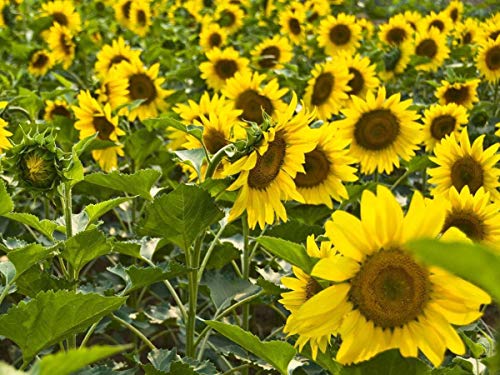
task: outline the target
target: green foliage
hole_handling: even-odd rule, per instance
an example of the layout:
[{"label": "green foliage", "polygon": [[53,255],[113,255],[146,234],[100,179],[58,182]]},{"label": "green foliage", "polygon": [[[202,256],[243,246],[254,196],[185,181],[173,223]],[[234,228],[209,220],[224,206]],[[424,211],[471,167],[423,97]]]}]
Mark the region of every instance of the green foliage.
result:
[{"label": "green foliage", "polygon": [[54,222],[50,220],[45,219],[41,220],[37,217],[33,215],[28,213],[24,213],[11,212],[2,215],[10,220],[14,220],[30,227],[41,233],[49,239],[53,241],[53,234],[58,225]]},{"label": "green foliage", "polygon": [[84,211],[88,214],[88,223],[90,224],[98,220],[102,216],[114,208],[125,202],[129,201],[135,197],[119,197],[121,198],[116,198],[97,203],[98,204],[91,204],[85,207]]},{"label": "green foliage", "polygon": [[9,261],[13,264],[15,268],[16,274],[14,279],[16,279],[22,275],[26,271],[39,262],[46,259],[52,255],[55,249],[53,248],[47,248],[42,246],[38,244],[31,244],[24,247],[10,251],[8,254]]},{"label": "green foliage", "polygon": [[310,256],[308,255],[304,246],[293,243],[283,239],[264,236],[257,239],[257,242],[263,246],[267,250],[271,253],[281,258],[307,272],[310,273],[314,265],[314,263]]},{"label": "green foliage", "polygon": [[429,373],[429,367],[423,362],[415,358],[405,358],[401,356],[398,350],[391,350],[382,353],[370,360],[356,365],[343,367],[340,371],[338,375],[397,375],[401,374],[410,375],[424,375]]}]

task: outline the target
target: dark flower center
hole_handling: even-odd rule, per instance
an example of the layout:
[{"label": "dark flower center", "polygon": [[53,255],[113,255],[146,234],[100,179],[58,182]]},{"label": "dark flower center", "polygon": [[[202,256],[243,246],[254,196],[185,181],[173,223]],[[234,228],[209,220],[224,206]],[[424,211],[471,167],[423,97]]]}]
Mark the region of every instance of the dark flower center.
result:
[{"label": "dark flower center", "polygon": [[362,90],[364,86],[364,80],[363,76],[357,69],[353,68],[349,68],[349,73],[353,74],[355,76],[349,81],[348,85],[351,87],[351,91],[348,93],[351,95],[358,95]]},{"label": "dark flower center", "polygon": [[496,45],[495,45],[487,51],[485,58],[485,60],[487,67],[491,70],[496,70],[500,68],[500,46]]},{"label": "dark flower center", "polygon": [[474,241],[482,241],[485,237],[485,228],[483,220],[476,215],[473,211],[458,210],[454,210],[447,215],[442,231],[443,233],[451,227],[455,227],[459,229],[471,239]]},{"label": "dark flower center", "polygon": [[469,90],[467,86],[461,86],[460,88],[456,88],[452,87],[447,89],[444,94],[444,98],[446,102],[446,104],[453,103],[460,105],[461,104],[465,103],[469,97]]},{"label": "dark flower center", "polygon": [[496,39],[500,34],[500,30],[499,30],[492,32],[489,36],[488,35],[489,39],[496,40]]},{"label": "dark flower center", "polygon": [[129,79],[129,84],[128,89],[132,100],[145,99],[144,104],[148,104],[152,102],[157,96],[157,92],[154,83],[148,75],[143,73],[133,74]]},{"label": "dark flower center", "polygon": [[36,68],[42,68],[49,62],[49,58],[46,54],[42,53],[38,53],[36,56],[35,60],[33,61],[32,66]]},{"label": "dark flower center", "polygon": [[458,18],[459,15],[458,10],[457,8],[453,8],[450,12],[450,17],[454,23],[455,22],[456,22]]},{"label": "dark flower center", "polygon": [[209,38],[209,43],[210,47],[216,47],[220,46],[222,42],[222,38],[220,34],[215,32],[211,34]]},{"label": "dark flower center", "polygon": [[398,119],[390,110],[384,109],[378,109],[363,114],[355,125],[354,137],[359,145],[365,149],[378,151],[389,147],[398,137],[400,130],[400,125]]},{"label": "dark flower center", "polygon": [[126,57],[122,55],[115,55],[110,61],[108,66],[108,70],[110,68],[114,65],[118,64],[123,61],[131,62],[130,61],[127,57]]},{"label": "dark flower center", "polygon": [[288,22],[288,25],[291,32],[295,35],[299,35],[301,32],[301,26],[299,22],[296,18],[290,18]]},{"label": "dark flower center", "polygon": [[472,41],[472,36],[471,32],[467,32],[464,36],[463,34],[462,43],[465,44],[470,44]]},{"label": "dark flower center", "polygon": [[461,191],[463,187],[467,185],[471,193],[473,194],[483,185],[484,179],[484,174],[483,169],[480,163],[479,163],[470,156],[464,156],[463,158],[456,160],[451,169],[451,178],[453,186],[458,190],[456,191]]},{"label": "dark flower center", "polygon": [[263,190],[267,188],[275,179],[278,176],[286,154],[286,144],[284,139],[277,134],[276,135],[275,140],[269,143],[267,151],[262,155],[258,155],[255,167],[249,172],[248,181],[249,187],[254,189]]},{"label": "dark flower center", "polygon": [[234,13],[229,10],[226,9],[221,12],[221,15],[218,24],[223,27],[231,27],[236,21],[236,17]]},{"label": "dark flower center", "polygon": [[416,54],[420,56],[425,56],[431,58],[432,58],[436,55],[438,50],[436,42],[432,39],[427,38],[429,39],[425,39],[420,42],[416,49]]},{"label": "dark flower center", "polygon": [[395,28],[390,29],[387,34],[387,41],[390,43],[396,44],[398,45],[406,39],[407,35],[406,36],[406,32],[404,29],[397,27],[393,27]]},{"label": "dark flower center", "polygon": [[227,140],[222,132],[212,128],[205,128],[205,130],[203,133],[203,142],[207,150],[212,154],[214,154],[222,148],[227,145]]},{"label": "dark flower center", "polygon": [[111,123],[107,120],[105,116],[95,116],[93,117],[93,121],[92,123],[94,128],[98,133],[98,138],[102,140],[109,140],[110,135],[112,134],[115,128],[112,123]]},{"label": "dark flower center", "polygon": [[431,124],[431,133],[433,138],[440,140],[446,136],[452,133],[456,125],[456,121],[455,117],[445,114],[447,115],[442,115],[434,118]]},{"label": "dark flower center", "polygon": [[221,79],[225,80],[234,76],[238,69],[238,65],[237,64],[234,60],[230,59],[222,59],[217,61],[214,65],[216,73]]},{"label": "dark flower center", "polygon": [[305,154],[305,160],[304,167],[305,173],[298,172],[294,180],[298,188],[311,188],[316,186],[320,184],[327,179],[330,169],[330,162],[322,149],[316,146],[316,149],[310,152]]},{"label": "dark flower center", "polygon": [[61,105],[56,105],[52,110],[50,113],[50,118],[52,118],[56,115],[65,117],[70,118],[71,118],[71,114],[67,108]]},{"label": "dark flower center", "polygon": [[429,25],[428,30],[432,29],[431,28],[431,27],[435,27],[441,32],[443,31],[445,26],[443,22],[440,20],[433,20]]},{"label": "dark flower center", "polygon": [[61,33],[60,37],[59,38],[60,46],[62,49],[65,55],[70,55],[72,54],[73,46],[71,42],[71,38],[67,35],[65,33]]},{"label": "dark flower center", "polygon": [[318,282],[313,278],[309,277],[305,288],[306,300],[307,301],[322,290],[322,288]]},{"label": "dark flower center", "polygon": [[265,48],[261,51],[261,56],[259,62],[260,67],[265,68],[271,68],[275,66],[280,57],[280,50],[278,47],[274,46],[270,46]]},{"label": "dark flower center", "polygon": [[56,12],[52,14],[53,21],[63,26],[67,26],[68,25],[68,21],[67,17],[64,13],[58,12]]},{"label": "dark flower center", "polygon": [[351,37],[351,31],[350,29],[347,25],[339,24],[331,28],[329,32],[329,38],[332,43],[336,45],[342,45],[346,44],[350,41]]},{"label": "dark flower center", "polygon": [[125,19],[130,19],[130,13],[132,2],[133,1],[128,1],[124,3],[121,8],[123,15]]},{"label": "dark flower center", "polygon": [[326,102],[330,96],[334,85],[334,77],[332,73],[328,72],[319,75],[316,79],[314,84],[313,91],[311,99],[311,104],[318,106]]},{"label": "dark flower center", "polygon": [[139,25],[144,26],[146,25],[147,21],[146,13],[141,9],[142,10],[138,10],[137,15],[137,20],[139,24]]},{"label": "dark flower center", "polygon": [[253,122],[260,124],[264,121],[262,111],[265,111],[268,115],[272,115],[274,111],[274,108],[270,99],[263,95],[258,94],[257,92],[251,89],[248,89],[240,94],[236,100],[235,107],[244,111],[240,116],[240,119]]}]

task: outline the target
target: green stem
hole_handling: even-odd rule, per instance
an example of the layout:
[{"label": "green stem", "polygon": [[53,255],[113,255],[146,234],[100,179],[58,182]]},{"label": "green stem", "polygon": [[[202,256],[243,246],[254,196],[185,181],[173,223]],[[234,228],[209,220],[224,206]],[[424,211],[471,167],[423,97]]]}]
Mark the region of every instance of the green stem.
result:
[{"label": "green stem", "polygon": [[95,323],[89,328],[89,329],[86,334],[79,346],[79,348],[85,347],[88,341],[94,332],[97,327],[99,323],[99,321]]},{"label": "green stem", "polygon": [[112,314],[111,318],[119,323],[128,329],[132,332],[140,339],[152,350],[157,350],[156,346],[141,332],[135,327],[127,322],[116,316]]},{"label": "green stem", "polygon": [[[249,279],[250,271],[250,263],[251,261],[249,243],[249,229],[246,215],[242,219],[242,227],[244,243],[243,249],[241,271],[242,269],[242,277],[245,281]],[[242,328],[248,331],[249,325],[250,312],[250,308],[249,304],[245,304],[242,309]]]},{"label": "green stem", "polygon": [[225,228],[225,225],[221,225],[221,226],[218,232],[217,232],[208,249],[198,270],[198,283],[200,282],[203,275],[204,270],[217,243]]},{"label": "green stem", "polygon": [[0,305],[1,305],[3,301],[6,297],[7,296],[11,286],[13,282],[14,281],[9,281],[11,282],[7,282],[0,296]]},{"label": "green stem", "polygon": [[422,194],[425,196],[426,191],[427,187],[427,177],[428,179],[427,172],[427,168],[425,168],[422,172]]},{"label": "green stem", "polygon": [[395,189],[405,178],[407,178],[410,173],[409,169],[408,171],[407,169],[394,183],[390,188],[391,191]]},{"label": "green stem", "polygon": [[195,328],[197,308],[198,282],[198,272],[201,249],[203,243],[204,233],[202,233],[195,240],[192,253],[188,250],[186,253],[186,262],[190,270],[188,277],[188,287],[189,291],[188,304],[189,302],[186,326],[186,355],[192,358],[195,358],[195,350],[196,348],[194,344]]},{"label": "green stem", "polygon": [[234,373],[241,370],[249,370],[247,369],[251,366],[248,364],[244,364],[239,366],[238,366],[228,370],[229,371],[224,372],[223,375],[233,374]]},{"label": "green stem", "polygon": [[232,144],[228,144],[222,148],[213,156],[208,165],[205,175],[205,180],[212,177],[216,170],[218,165],[226,154],[226,151],[234,147]]},{"label": "green stem", "polygon": [[64,195],[63,199],[64,213],[66,229],[66,236],[68,239],[73,236],[72,219],[72,202],[71,187],[70,183],[65,183],[64,186]]}]

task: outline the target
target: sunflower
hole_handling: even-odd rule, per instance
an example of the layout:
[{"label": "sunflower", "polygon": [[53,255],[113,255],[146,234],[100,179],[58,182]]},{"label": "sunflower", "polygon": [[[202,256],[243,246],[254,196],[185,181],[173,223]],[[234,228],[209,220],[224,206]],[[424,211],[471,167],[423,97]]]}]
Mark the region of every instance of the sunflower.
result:
[{"label": "sunflower", "polygon": [[332,198],[340,202],[344,199],[348,199],[348,194],[343,182],[350,182],[358,180],[356,174],[357,169],[349,165],[355,163],[355,159],[349,156],[346,148],[349,144],[335,136],[335,131],[331,125],[323,125],[321,128],[313,130],[317,137],[317,145],[312,151],[305,154],[304,172],[298,172],[295,177],[294,181],[298,191],[303,197],[306,204],[324,204],[330,208],[333,208]]},{"label": "sunflower", "polygon": [[480,82],[480,79],[474,79],[469,81],[452,83],[444,80],[441,81],[441,86],[436,91],[435,95],[438,99],[441,105],[452,103],[463,106],[471,110],[475,102],[479,101],[477,94],[477,88]]},{"label": "sunflower", "polygon": [[432,105],[429,109],[425,109],[423,121],[424,122],[423,133],[423,139],[426,146],[426,151],[432,151],[437,143],[438,143],[446,136],[453,133],[457,136],[459,136],[464,125],[468,123],[468,115],[465,107],[452,103],[445,105]]},{"label": "sunflower", "polygon": [[332,114],[337,114],[346,100],[349,98],[348,93],[351,89],[348,85],[349,81],[354,78],[354,74],[350,74],[345,62],[340,59],[336,61],[331,60],[320,64],[316,64],[312,72],[312,77],[308,82],[305,93],[304,100],[308,107],[316,110],[317,117],[323,120],[329,119]]},{"label": "sunflower", "polygon": [[295,45],[301,44],[305,37],[306,31],[306,15],[305,11],[302,7],[298,7],[296,12],[289,8],[282,10],[279,15],[281,30],[282,28],[282,34],[287,35],[291,42]]},{"label": "sunflower", "polygon": [[[281,278],[282,284],[292,291],[282,293],[280,302],[291,314],[287,320],[293,319],[293,314],[308,300],[323,289],[316,280],[298,267],[293,266],[292,269],[295,277],[285,277]],[[325,352],[330,341],[331,334],[316,336],[310,336],[303,334],[297,340],[295,344],[301,352],[305,345],[309,342],[311,347],[312,357],[316,358],[318,350]],[[328,257],[334,255],[335,251],[332,247],[331,242],[327,241],[322,241],[319,249],[314,239],[314,235],[307,236],[306,250],[309,257],[319,259]]]},{"label": "sunflower", "polygon": [[46,121],[50,121],[54,120],[57,116],[65,117],[71,120],[72,114],[70,108],[67,102],[59,99],[54,101],[50,100],[45,100],[45,111],[44,118]]},{"label": "sunflower", "polygon": [[415,121],[420,117],[415,111],[407,109],[413,104],[411,100],[400,101],[400,94],[395,94],[386,99],[386,92],[385,87],[380,87],[376,96],[372,93],[368,93],[366,101],[353,95],[350,106],[342,111],[346,118],[335,123],[338,128],[337,133],[340,139],[351,143],[350,154],[360,161],[360,169],[362,173],[369,174],[375,171],[391,173],[395,166],[399,168],[399,159],[408,160],[414,155],[421,138],[421,126]]},{"label": "sunflower", "polygon": [[244,121],[254,122],[258,124],[262,124],[264,120],[263,110],[268,115],[274,118],[281,112],[286,111],[287,105],[280,99],[287,93],[288,89],[284,88],[280,89],[277,79],[273,79],[263,86],[263,82],[268,78],[263,74],[248,71],[243,73],[236,73],[233,78],[228,79],[225,87],[222,92],[227,98],[233,102],[234,108],[242,111],[240,119]]},{"label": "sunflower", "polygon": [[112,41],[112,45],[104,45],[98,53],[96,57],[95,70],[100,78],[105,78],[108,74],[109,70],[113,67],[124,61],[129,62],[140,62],[140,58],[141,50],[133,50],[125,41],[121,36],[117,39]]},{"label": "sunflower", "polygon": [[131,15],[131,9],[133,1],[134,0],[119,0],[118,2],[114,3],[113,7],[115,12],[115,15],[117,22],[123,26],[128,28],[130,23]]},{"label": "sunflower", "polygon": [[403,14],[403,16],[408,23],[409,23],[413,30],[417,30],[418,25],[420,22],[422,18],[421,14],[416,11],[405,11]]},{"label": "sunflower", "polygon": [[348,69],[349,73],[354,76],[349,80],[348,85],[351,90],[347,92],[351,96],[355,95],[365,99],[367,92],[373,91],[378,87],[380,82],[376,76],[375,69],[375,65],[372,65],[370,60],[368,57],[364,57],[357,55],[352,56],[348,54],[343,54],[344,62]]},{"label": "sunflower", "polygon": [[459,193],[453,186],[449,192],[449,199],[445,221],[442,230],[443,234],[451,227],[455,227],[461,230],[470,239],[474,241],[497,247],[500,242],[500,206],[496,203],[491,203],[490,194],[484,191],[482,187],[477,190],[475,194],[471,194],[467,184]]},{"label": "sunflower", "polygon": [[314,23],[318,20],[330,14],[331,11],[330,6],[330,0],[306,0],[305,5],[306,11],[308,15],[307,22]]},{"label": "sunflower", "polygon": [[480,25],[482,37],[484,39],[496,40],[497,38],[500,34],[500,13],[497,13],[489,19],[485,21]]},{"label": "sunflower", "polygon": [[356,24],[360,26],[363,37],[363,39],[368,40],[372,38],[373,36],[374,31],[375,27],[373,22],[370,19],[363,17],[359,18],[356,18]]},{"label": "sunflower", "polygon": [[[82,139],[86,138],[98,132],[98,138],[103,141],[118,142],[118,137],[126,133],[118,127],[118,117],[111,114],[111,106],[107,103],[104,107],[95,99],[91,95],[89,91],[81,91],[77,98],[78,102],[78,106],[72,106],[73,110],[77,119],[74,125],[76,129],[80,131],[79,137]],[[117,167],[117,156],[123,156],[124,154],[121,145],[91,151],[92,155],[99,165],[105,171],[109,171]]]},{"label": "sunflower", "polygon": [[487,40],[480,44],[480,48],[476,60],[476,65],[481,74],[490,82],[497,82],[500,78],[500,35],[494,40]]},{"label": "sunflower", "polygon": [[135,0],[131,5],[130,10],[130,21],[127,27],[136,34],[143,37],[147,34],[151,25],[151,11],[149,1],[139,1]]},{"label": "sunflower", "polygon": [[361,36],[361,27],[356,23],[356,19],[354,16],[341,13],[336,17],[329,16],[322,20],[319,27],[318,36],[318,42],[319,46],[324,48],[326,54],[331,55],[335,55],[341,52],[351,54],[355,53],[360,44]]},{"label": "sunflower", "polygon": [[208,51],[215,47],[220,48],[226,43],[227,37],[227,31],[214,22],[206,23],[203,24],[199,37],[200,37],[200,46],[204,51]]},{"label": "sunflower", "polygon": [[388,49],[384,49],[383,64],[383,69],[379,73],[380,78],[386,81],[393,79],[397,75],[403,73],[406,69],[411,59],[413,52],[412,50],[413,44],[411,40],[403,42],[397,46],[393,46]]},{"label": "sunflower", "polygon": [[48,71],[54,64],[52,54],[45,50],[38,50],[33,53],[30,58],[29,66],[28,67],[28,71],[35,76],[41,76],[45,75]]},{"label": "sunflower", "polygon": [[500,144],[496,143],[483,151],[483,146],[484,134],[478,137],[471,146],[466,128],[464,128],[461,133],[460,137],[455,137],[453,133],[443,139],[434,149],[434,156],[430,157],[430,160],[437,164],[437,167],[429,169],[428,172],[431,177],[429,182],[436,185],[431,192],[434,196],[448,194],[449,189],[453,186],[460,192],[465,185],[469,187],[470,192],[474,194],[482,187],[497,201],[500,197],[500,193],[496,190],[500,184],[498,180],[500,175],[500,169],[494,167],[500,159],[500,155],[497,152]]},{"label": "sunflower", "polygon": [[228,34],[234,33],[236,31],[242,26],[244,17],[245,17],[243,10],[239,6],[229,3],[222,3],[217,6],[215,11],[214,18],[221,28],[225,29]]},{"label": "sunflower", "polygon": [[380,41],[386,44],[393,45],[399,45],[404,42],[410,40],[414,32],[411,26],[402,14],[397,14],[389,19],[387,23],[381,24],[379,28],[378,37]]},{"label": "sunflower", "polygon": [[279,69],[283,68],[283,64],[290,62],[293,56],[293,48],[286,38],[277,35],[266,39],[257,45],[251,53],[259,67],[263,69]]},{"label": "sunflower", "polygon": [[209,61],[200,64],[201,78],[205,79],[208,86],[216,90],[222,89],[226,85],[226,80],[233,77],[237,72],[241,72],[248,69],[249,60],[248,59],[241,57],[238,51],[231,47],[221,50],[218,48],[214,48],[206,53],[206,55]]},{"label": "sunflower", "polygon": [[467,18],[464,22],[461,22],[456,25],[456,37],[458,40],[459,44],[464,45],[475,45],[479,40],[481,34],[479,24],[477,20],[471,18]]},{"label": "sunflower", "polygon": [[445,212],[443,205],[436,201],[426,202],[418,190],[414,195],[406,215],[388,188],[378,185],[376,195],[367,189],[363,192],[361,200],[361,220],[345,211],[336,210],[325,226],[327,235],[340,254],[321,259],[312,270],[312,276],[332,282],[331,286],[324,289],[305,302],[294,314],[294,319],[286,323],[284,331],[290,334],[337,334],[343,339],[335,359],[342,364],[356,363],[367,360],[379,353],[391,349],[398,349],[403,357],[417,357],[419,349],[435,367],[440,365],[447,349],[462,356],[465,352],[465,346],[452,325],[466,325],[479,318],[481,305],[490,303],[491,299],[485,292],[464,280],[436,267],[422,265],[406,248],[408,241],[420,238],[432,238],[438,235],[444,222]]},{"label": "sunflower", "polygon": [[176,0],[174,5],[168,8],[168,17],[173,24],[179,23],[179,20],[187,21],[190,26],[194,26],[198,22],[202,21],[202,17],[203,1],[193,0]]},{"label": "sunflower", "polygon": [[449,49],[446,43],[446,35],[442,33],[435,27],[431,27],[429,31],[422,33],[417,33],[415,40],[414,54],[423,57],[428,58],[428,61],[420,64],[416,67],[417,70],[428,71],[436,71],[443,63],[449,54]]},{"label": "sunflower", "polygon": [[449,4],[446,9],[443,10],[443,13],[451,20],[453,24],[457,24],[461,19],[463,11],[463,4],[461,1],[457,0],[451,0]]},{"label": "sunflower", "polygon": [[119,81],[124,78],[128,81],[127,92],[127,97],[129,104],[139,99],[144,101],[132,109],[123,108],[120,114],[128,113],[128,118],[131,122],[138,117],[141,121],[145,119],[157,116],[159,111],[163,111],[168,107],[165,98],[171,95],[172,91],[163,89],[161,86],[165,79],[163,78],[158,78],[159,69],[160,67],[158,63],[153,65],[147,70],[138,60],[131,62],[123,62],[112,71],[113,77],[111,80],[116,82],[116,86],[108,86],[109,92],[109,100],[112,108],[116,108],[123,103],[123,91]]},{"label": "sunflower", "polygon": [[68,28],[57,23],[50,28],[48,33],[47,42],[51,50],[55,61],[62,63],[63,69],[68,69],[71,65],[73,61],[75,53],[75,44],[73,41],[73,36]]},{"label": "sunflower", "polygon": [[239,174],[236,180],[229,186],[228,191],[239,190],[236,200],[229,214],[229,221],[236,219],[246,210],[249,227],[253,229],[258,224],[262,229],[267,224],[274,224],[275,218],[287,221],[287,214],[281,200],[294,199],[298,201],[303,201],[302,197],[297,191],[293,180],[298,172],[304,172],[305,154],[313,150],[316,145],[316,137],[308,125],[314,117],[304,109],[294,116],[297,105],[297,98],[294,93],[287,111],[277,113],[277,120],[271,120],[271,127],[263,133],[264,138],[260,146],[249,154],[227,167],[224,174],[229,175]]},{"label": "sunflower", "polygon": [[8,126],[8,123],[4,120],[0,118],[0,153],[2,153],[7,149],[11,148],[12,146],[8,138],[9,137],[14,135],[5,128]]},{"label": "sunflower", "polygon": [[494,126],[497,128],[498,128],[495,133],[496,136],[500,137],[500,122],[499,122]]},{"label": "sunflower", "polygon": [[443,12],[436,14],[435,12],[431,12],[431,13],[421,20],[418,26],[420,32],[424,34],[430,31],[433,27],[437,29],[440,33],[445,35],[453,28],[453,23],[447,14]]},{"label": "sunflower", "polygon": [[52,18],[52,27],[56,24],[66,27],[74,34],[80,32],[81,28],[81,21],[79,13],[76,11],[72,1],[66,0],[58,0],[54,1],[51,1],[41,4],[41,15]]}]

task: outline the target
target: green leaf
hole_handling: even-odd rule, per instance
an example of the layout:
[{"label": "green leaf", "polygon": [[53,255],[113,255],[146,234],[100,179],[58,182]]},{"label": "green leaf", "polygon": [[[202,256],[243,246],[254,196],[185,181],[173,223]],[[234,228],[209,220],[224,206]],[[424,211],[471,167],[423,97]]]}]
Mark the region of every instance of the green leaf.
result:
[{"label": "green leaf", "polygon": [[313,259],[308,255],[304,246],[279,238],[270,237],[266,236],[258,237],[256,241],[260,244],[267,250],[273,254],[295,266],[296,266],[308,273],[310,273],[314,265]]},{"label": "green leaf", "polygon": [[122,346],[95,346],[88,348],[73,349],[66,352],[59,352],[55,354],[45,356],[33,366],[29,375],[69,375],[82,368],[88,365],[126,350],[130,347],[122,344]]},{"label": "green leaf", "polygon": [[140,252],[141,250],[141,244],[137,242],[132,242],[114,241],[113,244],[113,252],[115,252],[129,256],[139,259],[142,259],[142,256]]},{"label": "green leaf", "polygon": [[209,288],[212,300],[217,309],[219,309],[227,307],[233,299],[238,300],[244,299],[244,298],[256,293],[260,290],[260,287],[251,283],[245,279],[237,278],[229,274],[210,272],[205,275],[205,282]]},{"label": "green leaf", "polygon": [[282,374],[287,374],[288,365],[295,355],[296,351],[294,347],[287,343],[282,341],[276,341],[262,342],[254,335],[244,330],[237,326],[215,321],[205,321],[206,324],[217,331],[224,336],[233,341],[245,349],[272,365]]},{"label": "green leaf", "polygon": [[196,186],[190,185],[180,185],[171,193],[158,197],[146,210],[146,216],[139,227],[142,234],[167,238],[186,251],[191,245],[199,234],[203,232],[208,226],[217,222],[224,216],[222,212],[215,204],[214,200],[207,192]]},{"label": "green leaf", "polygon": [[137,167],[140,167],[143,163],[151,154],[157,150],[162,146],[162,142],[160,138],[153,133],[148,131],[147,129],[141,129],[136,131],[127,137],[125,144],[125,150],[126,154],[134,160]]},{"label": "green leaf", "polygon": [[22,349],[24,360],[30,360],[43,349],[60,341],[73,334],[81,332],[103,317],[116,310],[125,302],[126,298],[118,297],[106,297],[96,294],[82,294],[71,291],[62,291],[54,292],[40,292],[35,298],[28,302],[23,302],[9,309],[6,314],[0,315],[0,334],[14,341]]},{"label": "green leaf", "polygon": [[16,270],[16,273],[15,280],[31,267],[39,262],[48,258],[53,254],[54,248],[46,248],[41,245],[37,244],[31,244],[21,248],[10,251],[7,255],[10,261],[14,266]]},{"label": "green leaf", "polygon": [[426,263],[438,266],[449,271],[454,274],[465,279],[482,288],[491,294],[495,300],[500,302],[500,266],[500,256],[492,250],[482,245],[460,242],[447,242],[431,239],[424,239],[420,240],[412,241],[406,246],[419,258]]},{"label": "green leaf", "polygon": [[57,228],[58,224],[53,221],[47,220],[46,219],[40,220],[34,215],[27,213],[20,213],[13,212],[2,215],[9,219],[19,222],[28,226],[43,234],[44,236],[53,241],[53,231]]},{"label": "green leaf", "polygon": [[311,234],[318,236],[324,233],[324,228],[319,225],[309,225],[292,219],[284,223],[279,224],[274,226],[267,231],[266,234],[271,237],[285,238],[289,241],[297,243],[302,243],[306,242],[308,236]]},{"label": "green leaf", "polygon": [[4,215],[10,212],[14,209],[14,205],[12,200],[6,189],[5,184],[3,180],[0,180],[0,215]]},{"label": "green leaf", "polygon": [[132,199],[136,197],[120,197],[116,198],[97,203],[98,204],[91,204],[85,207],[84,211],[88,214],[88,225],[94,222],[109,211],[123,203]]},{"label": "green leaf", "polygon": [[401,356],[398,350],[390,350],[380,354],[368,361],[366,361],[356,365],[342,367],[339,373],[341,375],[412,375],[421,375],[428,374],[430,370],[426,364],[420,360],[415,358],[405,358]]},{"label": "green leaf", "polygon": [[82,268],[89,262],[98,257],[107,254],[111,252],[111,244],[107,242],[104,234],[96,229],[84,231],[79,233],[65,241],[64,245],[64,249],[61,255],[65,259],[70,263],[73,268],[75,273],[75,277],[77,277]]},{"label": "green leaf", "polygon": [[102,173],[94,173],[86,176],[85,181],[96,185],[120,191],[133,195],[138,195],[152,202],[153,198],[150,192],[151,188],[161,176],[161,172],[151,169],[144,169],[132,174],[123,174],[117,171],[108,174]]}]

